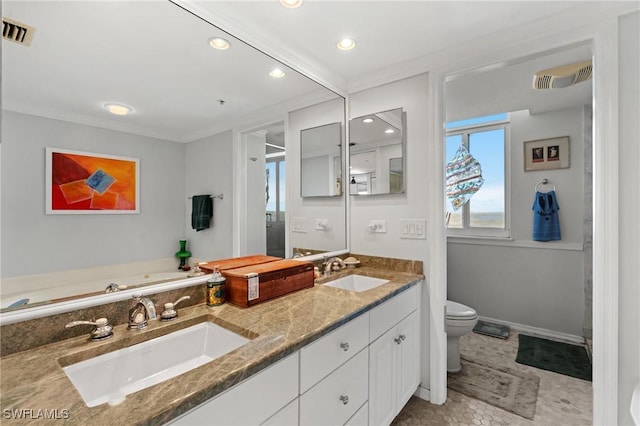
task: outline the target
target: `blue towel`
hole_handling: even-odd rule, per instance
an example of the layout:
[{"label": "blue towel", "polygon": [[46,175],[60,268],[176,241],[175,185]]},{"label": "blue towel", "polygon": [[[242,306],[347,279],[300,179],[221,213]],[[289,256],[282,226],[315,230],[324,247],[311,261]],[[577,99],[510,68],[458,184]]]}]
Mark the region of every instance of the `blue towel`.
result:
[{"label": "blue towel", "polygon": [[196,229],[196,232],[209,228],[212,216],[213,216],[213,203],[210,195],[197,195],[192,197],[192,214],[191,219],[192,229]]},{"label": "blue towel", "polygon": [[558,213],[559,208],[554,190],[545,193],[536,191],[534,203],[532,208],[534,213],[533,226],[533,241],[545,241],[560,240],[561,237]]}]

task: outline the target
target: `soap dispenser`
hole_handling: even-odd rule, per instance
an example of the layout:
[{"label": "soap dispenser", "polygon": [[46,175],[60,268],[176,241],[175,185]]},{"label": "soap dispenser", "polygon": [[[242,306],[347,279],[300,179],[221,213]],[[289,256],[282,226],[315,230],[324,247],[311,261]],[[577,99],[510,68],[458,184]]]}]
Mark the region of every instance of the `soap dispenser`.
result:
[{"label": "soap dispenser", "polygon": [[213,273],[211,278],[207,280],[207,305],[212,306],[218,306],[224,304],[226,301],[226,280],[221,274],[219,270],[219,265],[214,265],[213,269]]}]

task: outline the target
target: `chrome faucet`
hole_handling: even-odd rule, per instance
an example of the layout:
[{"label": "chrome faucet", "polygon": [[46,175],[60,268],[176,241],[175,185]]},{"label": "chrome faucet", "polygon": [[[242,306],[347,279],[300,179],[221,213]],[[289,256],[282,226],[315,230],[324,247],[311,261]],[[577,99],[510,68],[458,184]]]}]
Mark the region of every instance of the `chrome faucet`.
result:
[{"label": "chrome faucet", "polygon": [[65,325],[65,328],[70,328],[79,325],[94,325],[95,327],[90,334],[90,340],[103,340],[109,338],[113,336],[113,329],[106,318],[100,318],[95,321],[72,321]]},{"label": "chrome faucet", "polygon": [[323,269],[324,275],[325,277],[330,276],[333,266],[333,264],[337,262],[339,265],[341,270],[342,269],[346,267],[346,265],[343,260],[337,257],[333,257],[329,259],[325,259],[323,263]]},{"label": "chrome faucet", "polygon": [[149,320],[155,320],[157,317],[155,306],[152,300],[146,297],[134,296],[136,298],[137,302],[136,306],[130,311],[130,317],[128,329],[133,330],[140,330],[146,328]]}]

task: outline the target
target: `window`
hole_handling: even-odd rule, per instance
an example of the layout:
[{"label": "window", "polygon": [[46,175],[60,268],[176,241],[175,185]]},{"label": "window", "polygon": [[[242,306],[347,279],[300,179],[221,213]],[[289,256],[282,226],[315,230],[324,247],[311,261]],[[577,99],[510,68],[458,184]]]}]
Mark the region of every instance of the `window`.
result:
[{"label": "window", "polygon": [[449,200],[445,200],[449,219],[448,226],[448,234],[453,236],[496,237],[504,238],[509,237],[509,230],[510,224],[507,199],[509,178],[507,161],[509,145],[508,141],[509,129],[508,115],[507,113],[447,123],[446,144],[446,162],[448,163],[454,156],[459,147],[463,145],[469,152],[481,164],[484,183],[481,187],[464,206],[454,211]]}]

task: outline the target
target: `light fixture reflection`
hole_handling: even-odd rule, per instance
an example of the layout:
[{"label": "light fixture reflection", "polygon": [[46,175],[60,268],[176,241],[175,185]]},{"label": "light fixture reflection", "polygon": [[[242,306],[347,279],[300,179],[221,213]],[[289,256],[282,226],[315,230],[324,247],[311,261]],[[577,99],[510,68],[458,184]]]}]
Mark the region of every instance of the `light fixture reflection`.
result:
[{"label": "light fixture reflection", "polygon": [[344,51],[353,49],[355,46],[355,41],[349,38],[345,38],[340,40],[337,44],[337,48]]},{"label": "light fixture reflection", "polygon": [[284,7],[294,9],[292,8],[297,8],[301,6],[302,4],[302,0],[280,0],[280,4]]},{"label": "light fixture reflection", "polygon": [[285,72],[282,69],[278,68],[273,68],[269,73],[269,75],[273,78],[281,78],[285,76]]},{"label": "light fixture reflection", "polygon": [[216,37],[212,37],[214,38],[209,39],[209,45],[214,48],[220,50],[224,50],[229,49],[230,45],[229,41],[223,38]]},{"label": "light fixture reflection", "polygon": [[108,110],[111,114],[123,116],[128,114],[132,112],[132,108],[128,106],[122,104],[110,103],[106,103],[108,104],[104,104],[104,108]]},{"label": "light fixture reflection", "polygon": [[395,130],[391,128],[387,129],[385,131],[386,134],[391,134],[395,132]]},{"label": "light fixture reflection", "polygon": [[363,123],[364,123],[368,124],[373,122],[374,120],[371,118],[365,118],[364,120],[363,118]]}]

